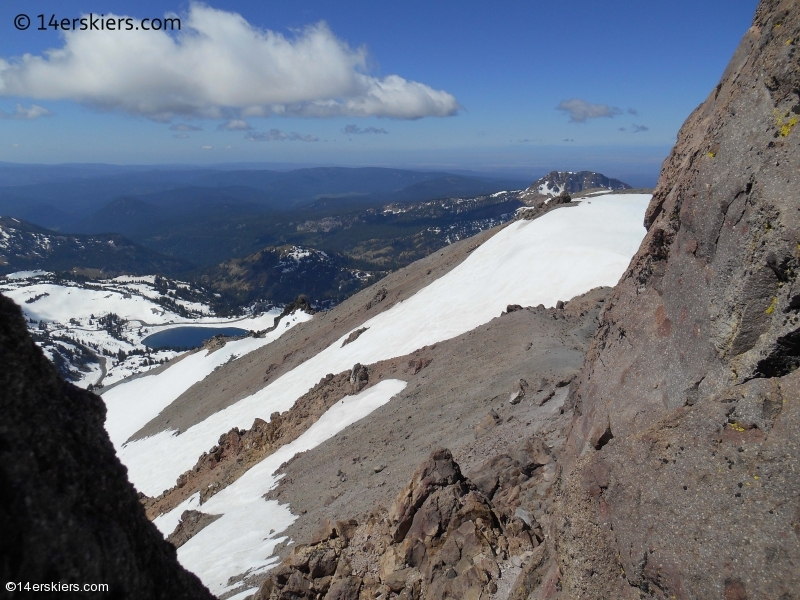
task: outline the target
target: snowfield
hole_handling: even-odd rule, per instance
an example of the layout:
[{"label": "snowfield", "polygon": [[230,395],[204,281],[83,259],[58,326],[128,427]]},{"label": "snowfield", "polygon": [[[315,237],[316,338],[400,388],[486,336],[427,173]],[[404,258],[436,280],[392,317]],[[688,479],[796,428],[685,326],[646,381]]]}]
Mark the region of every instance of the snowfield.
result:
[{"label": "snowfield", "polygon": [[[509,304],[554,306],[558,300],[566,301],[597,286],[615,286],[644,237],[643,217],[651,196],[644,194],[604,194],[558,209],[532,221],[518,220],[497,232],[448,273],[405,300],[358,326],[368,329],[353,342],[341,347],[350,330],[327,348],[261,389],[179,434],[168,429],[147,438],[129,441],[130,436],[164,409],[185,390],[224,363],[271,342],[285,330],[283,325],[268,338],[249,338],[230,342],[215,352],[200,351],[190,355],[161,372],[122,383],[103,394],[108,410],[106,427],[133,484],[148,496],[156,496],[174,485],[178,476],[195,465],[199,456],[216,444],[219,436],[234,427],[248,429],[256,418],[268,420],[271,413],[286,411],[326,374],[350,370],[355,363],[369,364],[410,353],[422,347],[461,335],[499,316]],[[228,585],[230,577],[262,572],[272,567],[277,559],[272,556],[275,546],[284,539],[280,534],[296,519],[289,506],[264,500],[263,495],[277,484],[277,468],[297,453],[313,448],[389,401],[406,386],[404,381],[386,380],[334,405],[299,438],[275,452],[201,506],[197,494],[154,521],[166,535],[173,530],[186,508],[223,516],[203,529],[177,551],[182,564],[196,573],[216,595],[232,591],[240,584]],[[148,317],[151,329],[158,321],[134,304],[116,305],[133,319]],[[47,302],[37,308],[38,300],[25,308],[64,318]],[[297,312],[295,322],[308,316]],[[26,291],[28,298],[38,292]]]}]

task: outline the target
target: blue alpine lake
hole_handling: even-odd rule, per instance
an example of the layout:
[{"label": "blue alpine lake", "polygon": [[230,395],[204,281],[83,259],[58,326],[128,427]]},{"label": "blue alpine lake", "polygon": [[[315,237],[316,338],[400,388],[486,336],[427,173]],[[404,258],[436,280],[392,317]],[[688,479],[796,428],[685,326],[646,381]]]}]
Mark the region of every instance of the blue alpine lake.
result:
[{"label": "blue alpine lake", "polygon": [[173,349],[191,349],[199,347],[207,340],[217,335],[234,336],[247,335],[248,331],[240,328],[232,327],[219,328],[196,326],[184,326],[161,331],[148,336],[141,341],[147,347],[154,349],[168,348]]}]

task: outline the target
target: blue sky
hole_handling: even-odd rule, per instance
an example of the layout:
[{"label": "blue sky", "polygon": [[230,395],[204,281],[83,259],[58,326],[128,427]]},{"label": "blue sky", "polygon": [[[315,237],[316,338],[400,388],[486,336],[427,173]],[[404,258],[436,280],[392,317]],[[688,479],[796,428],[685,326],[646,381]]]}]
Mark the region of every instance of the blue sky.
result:
[{"label": "blue sky", "polygon": [[[534,174],[549,168],[602,170],[612,176],[653,180],[684,119],[712,91],[751,20],[757,4],[754,0],[675,1],[668,3],[567,1],[558,3],[526,1],[479,3],[336,1],[262,2],[221,0],[203,5],[185,2],[101,0],[11,1],[0,4],[0,121],[0,161],[56,163],[61,162],[161,163],[284,162],[303,164],[384,165]],[[117,32],[111,33],[38,31],[38,13],[71,19],[90,12],[143,19],[178,13],[184,28],[180,34]],[[42,56],[48,49],[66,49],[69,56],[22,63],[21,55]],[[34,19],[29,30],[16,31],[13,20],[21,12]],[[194,43],[202,36],[211,36],[205,45]]]}]

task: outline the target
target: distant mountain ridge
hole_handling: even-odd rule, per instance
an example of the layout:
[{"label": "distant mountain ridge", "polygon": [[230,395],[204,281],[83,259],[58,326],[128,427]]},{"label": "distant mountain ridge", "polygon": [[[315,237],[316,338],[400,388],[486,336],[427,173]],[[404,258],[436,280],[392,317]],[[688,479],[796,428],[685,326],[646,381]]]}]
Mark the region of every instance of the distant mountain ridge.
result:
[{"label": "distant mountain ridge", "polygon": [[521,200],[542,196],[555,197],[564,192],[574,194],[585,190],[601,188],[616,191],[631,189],[633,187],[617,179],[610,178],[597,172],[589,171],[572,172],[568,171],[552,171],[543,177],[537,180],[521,193]]},{"label": "distant mountain ridge", "polygon": [[188,269],[189,265],[186,261],[167,256],[143,247],[118,234],[83,235],[79,234],[63,234],[11,217],[0,216],[0,274],[35,269],[62,271],[77,269],[89,269],[109,275],[122,273],[145,274],[156,272],[167,273]]},{"label": "distant mountain ridge", "polygon": [[[524,182],[509,179],[458,175],[442,171],[420,171],[375,167],[352,168],[338,167],[319,167],[280,171],[261,169],[224,170],[216,168],[140,167],[123,169],[99,166],[83,168],[77,165],[48,169],[36,169],[34,165],[11,166],[0,164],[0,213],[27,220],[43,226],[91,234],[82,222],[110,203],[122,197],[135,198],[162,208],[170,208],[198,195],[203,195],[203,211],[216,203],[247,202],[260,210],[289,210],[309,205],[321,198],[361,198],[367,203],[418,201],[457,196],[476,196],[506,189],[520,189]],[[100,226],[100,231],[109,231],[94,219],[90,226]]]},{"label": "distant mountain ridge", "polygon": [[220,307],[224,308],[223,303],[233,301],[234,306],[244,305],[256,300],[267,300],[272,303],[287,304],[302,294],[317,303],[338,302],[385,276],[386,271],[364,271],[350,267],[347,258],[337,253],[328,253],[312,248],[288,245],[277,247],[271,246],[243,258],[232,259],[206,271],[199,280],[219,295]]}]

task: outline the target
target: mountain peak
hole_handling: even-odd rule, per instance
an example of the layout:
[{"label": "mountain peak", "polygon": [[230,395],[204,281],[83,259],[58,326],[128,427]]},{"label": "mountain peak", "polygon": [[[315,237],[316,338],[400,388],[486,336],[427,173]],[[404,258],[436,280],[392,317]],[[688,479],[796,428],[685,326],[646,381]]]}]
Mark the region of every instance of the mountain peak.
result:
[{"label": "mountain peak", "polygon": [[538,197],[555,197],[564,192],[572,194],[591,189],[605,189],[614,191],[632,189],[631,186],[617,179],[609,178],[602,174],[591,171],[582,171],[578,172],[554,170],[537,180],[526,189],[521,195],[521,200],[532,200]]}]

